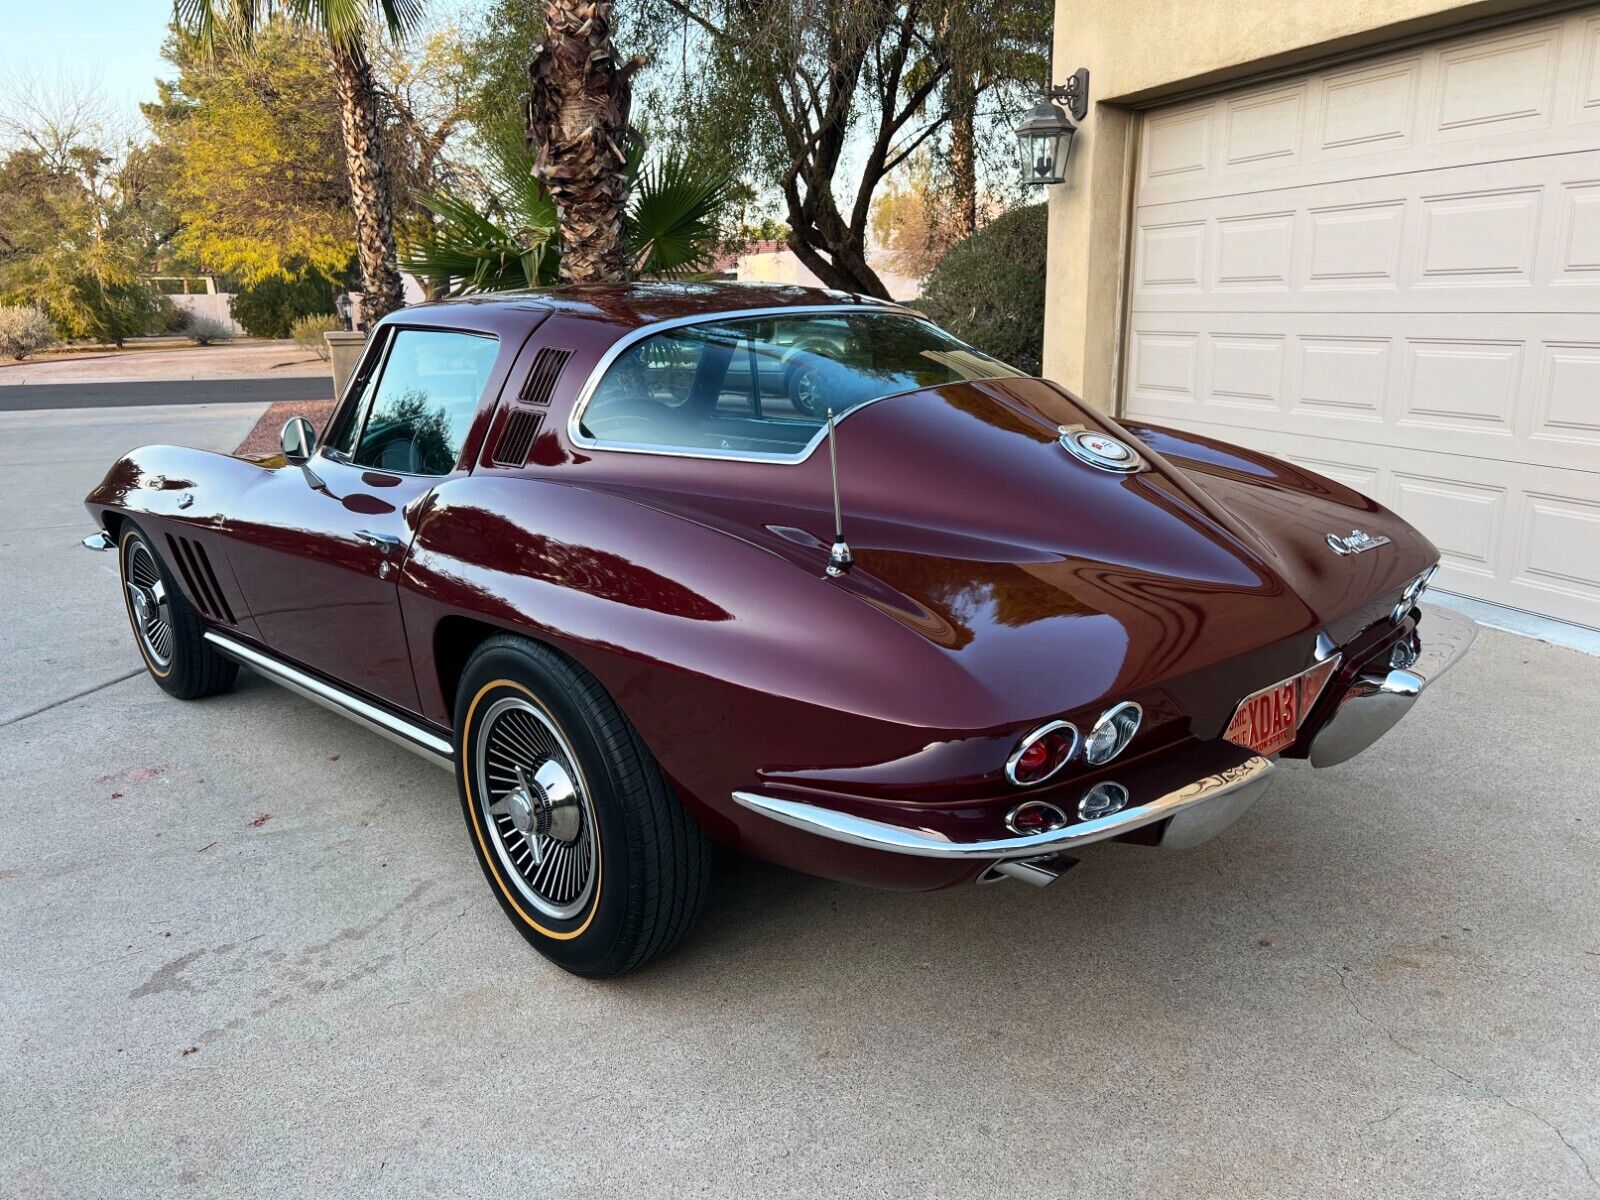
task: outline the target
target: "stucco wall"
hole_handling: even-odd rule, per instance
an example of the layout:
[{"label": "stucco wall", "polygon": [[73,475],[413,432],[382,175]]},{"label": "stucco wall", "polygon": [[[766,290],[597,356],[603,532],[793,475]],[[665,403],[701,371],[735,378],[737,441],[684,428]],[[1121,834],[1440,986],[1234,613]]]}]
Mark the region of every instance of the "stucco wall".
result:
[{"label": "stucco wall", "polygon": [[1550,6],[1524,0],[1230,0],[1057,0],[1055,14],[1054,77],[1062,81],[1081,65],[1091,69],[1091,110],[1075,140],[1067,183],[1050,189],[1050,238],[1044,363],[1046,372],[1103,409],[1114,408],[1130,182],[1135,150],[1136,106],[1201,88],[1518,12]]}]

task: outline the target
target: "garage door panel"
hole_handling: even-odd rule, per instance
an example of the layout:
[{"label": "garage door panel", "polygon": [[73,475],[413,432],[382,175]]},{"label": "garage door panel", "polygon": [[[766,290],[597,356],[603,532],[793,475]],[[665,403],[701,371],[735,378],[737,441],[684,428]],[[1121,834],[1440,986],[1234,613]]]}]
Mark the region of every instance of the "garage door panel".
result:
[{"label": "garage door panel", "polygon": [[1590,503],[1576,497],[1533,493],[1521,498],[1521,526],[1511,583],[1519,590],[1549,593],[1580,607],[1600,604],[1600,503]]},{"label": "garage door panel", "polygon": [[1290,307],[1311,312],[1341,301],[1368,311],[1600,311],[1600,148],[1587,152],[1152,205],[1140,204],[1130,305],[1133,310],[1186,308],[1201,311]]},{"label": "garage door panel", "polygon": [[1506,33],[1486,35],[1438,51],[1436,60],[1435,107],[1429,132],[1437,139],[1482,138],[1489,129],[1529,131],[1550,126],[1556,102],[1556,83],[1561,47],[1561,27],[1553,23]]},{"label": "garage door panel", "polygon": [[1272,448],[1265,440],[1282,433],[1346,439],[1372,438],[1400,448],[1490,459],[1509,471],[1519,465],[1600,471],[1600,314],[1407,313],[1333,313],[1142,312],[1130,318],[1124,412],[1155,421],[1204,421],[1234,428],[1238,439]]},{"label": "garage door panel", "polygon": [[1585,14],[1386,56],[1330,70],[1301,83],[1274,82],[1149,115],[1138,180],[1141,195],[1150,203],[1252,191],[1469,164],[1489,163],[1588,149],[1594,145],[1592,123],[1600,121],[1600,20]]},{"label": "garage door panel", "polygon": [[1600,14],[1586,19],[1574,41],[1576,45],[1575,53],[1579,61],[1576,94],[1576,105],[1572,118],[1575,123],[1600,120]]}]

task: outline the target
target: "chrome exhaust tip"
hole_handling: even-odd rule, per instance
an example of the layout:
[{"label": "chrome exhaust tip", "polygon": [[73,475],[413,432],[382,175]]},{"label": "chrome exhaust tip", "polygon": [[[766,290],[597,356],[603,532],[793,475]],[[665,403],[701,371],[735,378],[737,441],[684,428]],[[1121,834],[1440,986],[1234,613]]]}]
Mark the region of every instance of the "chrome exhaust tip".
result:
[{"label": "chrome exhaust tip", "polygon": [[1061,854],[1032,859],[1003,860],[992,864],[979,875],[976,882],[983,884],[997,883],[1009,878],[1021,881],[1036,887],[1044,887],[1056,881],[1063,874],[1080,861]]}]

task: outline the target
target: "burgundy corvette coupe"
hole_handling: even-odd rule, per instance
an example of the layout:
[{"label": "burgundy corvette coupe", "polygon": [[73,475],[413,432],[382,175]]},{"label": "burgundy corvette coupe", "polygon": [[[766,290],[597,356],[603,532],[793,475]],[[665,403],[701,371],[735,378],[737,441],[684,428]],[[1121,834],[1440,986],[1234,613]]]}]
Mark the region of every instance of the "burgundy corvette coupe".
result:
[{"label": "burgundy corvette coupe", "polygon": [[1471,643],[1471,623],[1416,602],[1439,556],[1417,531],[1361,494],[1290,464],[1184,432],[1115,423],[1054,385],[987,357],[902,307],[809,289],[690,285],[569,288],[407,309],[381,322],[321,439],[303,419],[285,426],[282,456],[260,461],[166,446],[139,448],[116,463],[85,503],[100,529],[85,543],[118,552],[130,623],[152,677],[184,700],[227,689],[241,662],[454,771],[472,846],[500,904],[534,946],[566,969],[596,977],[634,969],[680,940],[703,902],[711,841],[829,878],[914,890],[1005,879],[1050,883],[1095,841],[1189,847],[1224,830],[1262,793],[1279,755],[1331,766],[1372,744]]}]

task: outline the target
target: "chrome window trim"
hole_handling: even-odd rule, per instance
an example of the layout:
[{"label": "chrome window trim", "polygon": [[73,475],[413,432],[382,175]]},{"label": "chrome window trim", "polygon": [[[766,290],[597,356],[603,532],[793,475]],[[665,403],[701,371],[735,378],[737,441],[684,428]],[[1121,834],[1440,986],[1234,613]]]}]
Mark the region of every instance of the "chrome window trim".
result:
[{"label": "chrome window trim", "polygon": [[[369,381],[369,376],[375,375],[379,381],[387,367],[389,355],[400,334],[409,331],[460,334],[494,341],[498,348],[495,363],[491,365],[490,380],[502,354],[506,352],[510,344],[493,332],[459,326],[423,325],[385,318],[373,326],[356,365],[325,426],[330,431],[344,413],[346,403],[355,400],[350,389]],[[467,469],[459,452],[452,470],[441,475],[405,472],[358,464],[347,454],[320,443],[312,458],[357,470],[370,471],[407,478],[444,480]],[[370,406],[359,417],[361,427],[357,429],[354,443],[358,446],[370,413]],[[489,385],[487,380],[476,401],[478,411],[482,410]],[[369,364],[368,360],[376,352],[381,360]]]},{"label": "chrome window trim", "polygon": [[[613,342],[592,369],[573,404],[566,423],[566,435],[573,446],[587,450],[733,462],[796,465],[805,462],[828,435],[825,422],[801,450],[794,455],[752,452],[741,453],[688,449],[640,443],[617,442],[594,438],[581,432],[582,415],[611,365],[630,347],[647,338],[675,328],[769,317],[830,315],[852,313],[905,316],[924,323],[948,337],[953,337],[920,313],[892,302],[807,305],[730,310],[663,320],[639,327]],[[919,390],[914,388],[873,398],[851,408],[834,419],[836,427],[850,415],[880,401]]]}]

